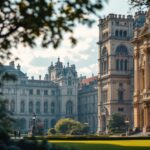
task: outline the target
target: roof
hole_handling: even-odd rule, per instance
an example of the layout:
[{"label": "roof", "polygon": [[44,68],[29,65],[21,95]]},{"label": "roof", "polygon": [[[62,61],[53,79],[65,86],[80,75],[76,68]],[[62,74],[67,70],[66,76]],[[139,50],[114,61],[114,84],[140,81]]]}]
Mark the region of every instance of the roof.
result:
[{"label": "roof", "polygon": [[98,80],[98,76],[92,76],[94,77],[87,78],[82,80],[81,83],[81,84],[86,85],[88,85],[93,82]]},{"label": "roof", "polygon": [[0,69],[1,72],[6,72],[10,74],[14,74],[21,77],[25,77],[27,75],[22,72],[22,71],[11,66],[1,66]]}]

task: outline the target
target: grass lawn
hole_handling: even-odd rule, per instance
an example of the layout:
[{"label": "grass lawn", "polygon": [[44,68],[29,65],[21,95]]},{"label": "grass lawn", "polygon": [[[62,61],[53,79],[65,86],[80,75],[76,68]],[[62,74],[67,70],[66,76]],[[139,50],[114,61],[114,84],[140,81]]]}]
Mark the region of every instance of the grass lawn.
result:
[{"label": "grass lawn", "polygon": [[69,148],[67,149],[80,150],[150,150],[150,140],[108,140],[110,141],[102,140],[95,140],[79,141],[71,141],[52,140],[51,142],[51,140],[48,142],[55,143],[59,148],[59,146]]}]

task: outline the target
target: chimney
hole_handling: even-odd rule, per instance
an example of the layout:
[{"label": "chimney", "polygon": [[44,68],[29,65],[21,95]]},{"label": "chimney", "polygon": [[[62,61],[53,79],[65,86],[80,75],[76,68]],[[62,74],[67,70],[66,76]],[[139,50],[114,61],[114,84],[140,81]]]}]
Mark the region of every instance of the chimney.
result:
[{"label": "chimney", "polygon": [[32,76],[31,79],[34,80],[34,76]]},{"label": "chimney", "polygon": [[39,75],[39,80],[41,80],[41,75]]},{"label": "chimney", "polygon": [[18,70],[20,71],[21,66],[18,64],[17,67]]}]

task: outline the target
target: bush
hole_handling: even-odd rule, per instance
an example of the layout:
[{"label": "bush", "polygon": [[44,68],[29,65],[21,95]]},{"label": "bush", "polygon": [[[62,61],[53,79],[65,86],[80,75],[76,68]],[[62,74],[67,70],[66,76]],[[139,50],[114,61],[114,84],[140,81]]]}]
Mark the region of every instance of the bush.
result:
[{"label": "bush", "polygon": [[48,135],[49,134],[55,135],[56,134],[56,130],[54,128],[50,128],[48,131]]}]

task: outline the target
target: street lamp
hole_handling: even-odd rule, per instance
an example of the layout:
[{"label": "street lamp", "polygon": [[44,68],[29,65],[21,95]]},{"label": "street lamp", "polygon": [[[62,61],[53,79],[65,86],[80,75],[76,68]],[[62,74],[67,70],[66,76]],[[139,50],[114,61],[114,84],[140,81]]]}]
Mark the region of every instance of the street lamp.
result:
[{"label": "street lamp", "polygon": [[33,123],[32,130],[32,136],[36,135],[35,134],[36,124],[36,117],[35,113],[33,113],[32,118]]},{"label": "street lamp", "polygon": [[129,122],[128,117],[125,121],[126,127],[126,136],[128,136],[128,134]]}]

